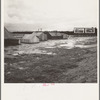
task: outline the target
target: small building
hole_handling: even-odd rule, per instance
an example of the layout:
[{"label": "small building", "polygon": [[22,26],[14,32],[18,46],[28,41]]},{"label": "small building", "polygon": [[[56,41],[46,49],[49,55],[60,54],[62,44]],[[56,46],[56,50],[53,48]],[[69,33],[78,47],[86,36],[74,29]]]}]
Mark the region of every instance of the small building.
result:
[{"label": "small building", "polygon": [[70,36],[68,34],[64,33],[62,33],[63,37],[63,39],[66,39]]},{"label": "small building", "polygon": [[95,28],[91,27],[93,28],[85,28],[85,33],[95,33],[96,32]]},{"label": "small building", "polygon": [[53,31],[50,32],[46,31],[43,33],[47,34],[47,38],[50,39],[66,39],[70,36],[65,32],[61,32]]},{"label": "small building", "polygon": [[97,30],[97,29],[93,27],[87,28],[85,28],[83,27],[84,28],[80,27],[82,28],[76,27],[78,28],[74,28],[74,33],[79,34],[83,34],[81,33],[85,34],[83,33],[88,34],[96,34]]},{"label": "small building", "polygon": [[40,41],[44,41],[48,40],[47,36],[48,35],[43,32],[35,32],[34,34],[34,32],[32,33],[38,37]]},{"label": "small building", "polygon": [[82,28],[76,27],[78,28],[74,28],[74,33],[78,34],[79,33],[84,33],[84,31],[85,33],[84,28]]},{"label": "small building", "polygon": [[48,31],[44,31],[43,33],[47,35],[47,39],[51,39],[52,37],[49,33]]},{"label": "small building", "polygon": [[13,33],[9,32],[4,26],[4,46],[8,46],[19,45],[20,44],[20,40],[15,38],[12,34]]},{"label": "small building", "polygon": [[48,32],[48,36],[47,34],[48,38],[49,39],[63,39],[63,35],[62,34],[58,32],[55,32],[51,31],[53,32]]}]

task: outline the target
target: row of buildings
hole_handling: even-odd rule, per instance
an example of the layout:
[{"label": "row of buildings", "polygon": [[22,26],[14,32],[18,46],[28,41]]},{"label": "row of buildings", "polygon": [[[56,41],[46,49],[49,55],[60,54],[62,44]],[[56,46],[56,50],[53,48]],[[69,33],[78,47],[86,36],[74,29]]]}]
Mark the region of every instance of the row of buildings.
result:
[{"label": "row of buildings", "polygon": [[4,40],[5,46],[14,45],[14,44],[17,45],[15,44],[28,43],[39,43],[41,41],[46,41],[50,39],[67,39],[68,37],[69,36],[65,33],[61,33],[56,31],[49,32],[45,31],[46,32],[38,31],[30,32],[24,33],[26,32],[21,33],[15,32],[13,33],[9,32],[5,27],[4,29],[4,33],[5,37],[4,35],[5,42]]},{"label": "row of buildings", "polygon": [[88,34],[86,33],[91,34],[95,34],[97,32],[97,28],[92,27],[90,28],[81,28],[83,27],[79,28],[75,27],[74,29],[74,33],[77,33],[75,34],[79,33],[83,33]]},{"label": "row of buildings", "polygon": [[5,37],[4,35],[5,42],[4,40],[5,46],[11,45],[14,45],[24,43],[39,43],[41,41],[46,41],[50,39],[66,39],[70,36],[68,35],[82,34],[86,33],[84,34],[96,34],[97,33],[97,29],[92,27],[93,28],[74,28],[74,31],[70,32],[65,32],[51,31],[44,31],[46,32],[41,31],[27,32],[12,32],[14,33],[9,32],[5,27],[4,29],[4,33]]}]

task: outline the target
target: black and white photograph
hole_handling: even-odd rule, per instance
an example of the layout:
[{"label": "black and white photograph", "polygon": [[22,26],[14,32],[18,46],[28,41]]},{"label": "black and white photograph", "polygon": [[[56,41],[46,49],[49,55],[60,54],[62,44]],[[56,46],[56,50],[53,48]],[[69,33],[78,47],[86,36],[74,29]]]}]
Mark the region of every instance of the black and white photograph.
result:
[{"label": "black and white photograph", "polygon": [[52,83],[50,84],[59,83],[97,83],[98,81],[98,67],[97,63],[98,53],[97,47],[98,49],[98,29],[98,5],[97,0],[4,0],[4,56],[4,83]]}]

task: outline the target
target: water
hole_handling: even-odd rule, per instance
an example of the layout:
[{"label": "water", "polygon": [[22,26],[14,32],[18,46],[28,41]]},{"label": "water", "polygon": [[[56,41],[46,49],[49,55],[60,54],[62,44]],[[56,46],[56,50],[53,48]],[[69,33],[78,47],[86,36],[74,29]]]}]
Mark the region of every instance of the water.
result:
[{"label": "water", "polygon": [[[21,54],[45,54],[52,55],[56,55],[56,53],[50,52],[47,51],[46,48],[53,48],[51,49],[55,48],[59,48],[72,49],[77,47],[82,48],[87,48],[96,47],[97,45],[97,38],[95,37],[74,37],[72,38],[71,36],[71,38],[64,40],[50,40],[43,42],[41,42],[37,44],[22,44],[18,46],[11,46],[6,48],[7,51],[8,49],[9,54],[11,54],[15,56]],[[42,48],[44,49],[41,49]]]}]

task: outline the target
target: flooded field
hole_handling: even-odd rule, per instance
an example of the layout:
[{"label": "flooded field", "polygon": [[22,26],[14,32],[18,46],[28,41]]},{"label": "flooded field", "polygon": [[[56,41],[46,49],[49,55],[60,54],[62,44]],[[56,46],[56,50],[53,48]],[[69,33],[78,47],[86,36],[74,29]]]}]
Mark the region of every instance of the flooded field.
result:
[{"label": "flooded field", "polygon": [[50,40],[38,43],[39,44],[22,44],[18,46],[14,46],[6,47],[5,50],[5,82],[8,83],[96,83],[97,81],[97,38],[95,37],[70,37],[69,39],[55,40]]}]

